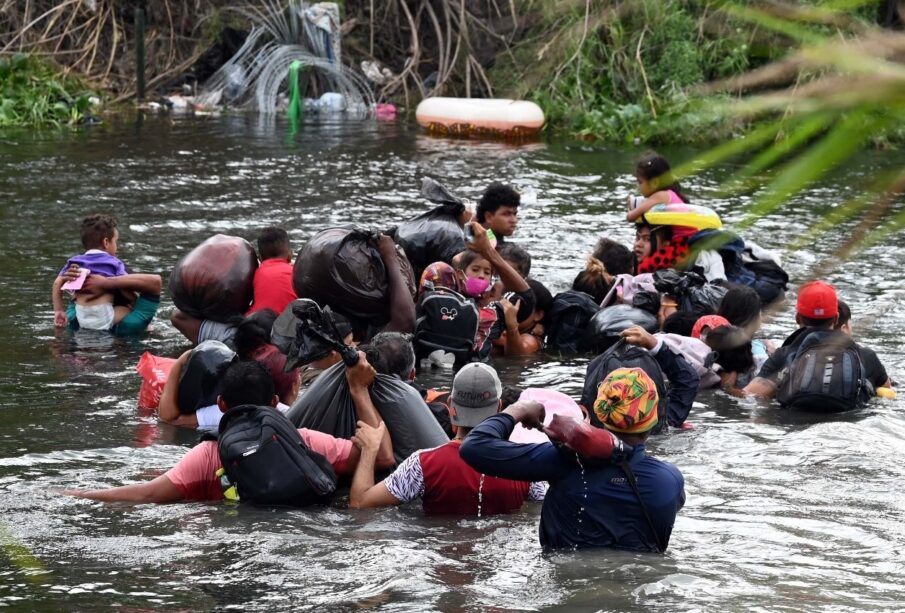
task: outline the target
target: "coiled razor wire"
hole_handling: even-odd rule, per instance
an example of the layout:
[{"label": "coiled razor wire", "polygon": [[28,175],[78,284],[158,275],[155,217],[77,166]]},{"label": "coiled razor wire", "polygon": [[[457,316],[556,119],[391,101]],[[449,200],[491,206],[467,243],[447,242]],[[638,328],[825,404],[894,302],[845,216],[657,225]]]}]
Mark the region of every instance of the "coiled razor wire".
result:
[{"label": "coiled razor wire", "polygon": [[235,10],[249,19],[253,26],[245,42],[232,58],[207,80],[196,98],[196,103],[202,106],[216,106],[222,104],[250,109],[263,114],[276,114],[280,92],[288,90],[288,69],[295,60],[307,68],[308,84],[321,93],[334,92],[342,95],[345,102],[345,113],[356,118],[365,118],[371,114],[376,101],[370,86],[363,76],[342,65],[339,58],[339,39],[313,23],[306,15],[320,14],[322,19],[331,15],[330,10],[318,5],[311,7],[300,0],[291,0],[285,8],[273,0],[265,0],[258,6]]}]

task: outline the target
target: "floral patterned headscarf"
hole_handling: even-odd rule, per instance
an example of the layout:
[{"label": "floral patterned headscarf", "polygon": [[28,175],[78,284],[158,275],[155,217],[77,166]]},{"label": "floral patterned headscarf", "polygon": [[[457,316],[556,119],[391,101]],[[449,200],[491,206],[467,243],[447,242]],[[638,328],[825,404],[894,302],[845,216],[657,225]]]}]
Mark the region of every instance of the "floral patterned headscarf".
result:
[{"label": "floral patterned headscarf", "polygon": [[598,387],[598,393],[593,407],[596,414],[606,429],[619,433],[636,434],[645,432],[657,425],[657,407],[659,400],[656,386],[646,372],[639,368],[621,368],[611,372]]}]

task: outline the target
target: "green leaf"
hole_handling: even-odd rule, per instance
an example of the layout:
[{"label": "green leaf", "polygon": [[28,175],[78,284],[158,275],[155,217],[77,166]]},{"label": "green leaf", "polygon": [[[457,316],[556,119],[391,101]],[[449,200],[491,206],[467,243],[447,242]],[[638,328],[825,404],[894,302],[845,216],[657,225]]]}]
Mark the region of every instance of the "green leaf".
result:
[{"label": "green leaf", "polygon": [[871,109],[848,114],[824,137],[790,162],[785,167],[769,185],[763,195],[757,199],[747,212],[746,217],[738,224],[739,230],[750,226],[759,218],[770,214],[796,193],[833,170],[837,166],[861,149],[870,136],[881,128],[891,123],[890,117],[883,117]]}]

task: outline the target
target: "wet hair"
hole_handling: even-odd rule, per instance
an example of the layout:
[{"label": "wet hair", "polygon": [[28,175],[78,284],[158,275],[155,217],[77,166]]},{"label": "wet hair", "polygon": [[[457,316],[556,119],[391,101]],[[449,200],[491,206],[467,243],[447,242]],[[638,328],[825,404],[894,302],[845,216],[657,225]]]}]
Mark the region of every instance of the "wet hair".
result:
[{"label": "wet hair", "polygon": [[484,256],[474,251],[466,250],[459,257],[456,264],[457,270],[464,271],[475,261],[479,259],[486,259]]},{"label": "wet hair", "polygon": [[755,366],[751,342],[744,330],[736,326],[720,326],[710,330],[706,337],[705,343],[718,354],[715,361],[727,372],[748,372]]},{"label": "wet hair", "polygon": [[286,231],[277,227],[267,227],[260,232],[257,238],[257,244],[259,257],[261,261],[273,258],[284,258],[291,253],[289,238]]},{"label": "wet hair", "polygon": [[601,237],[595,246],[592,256],[603,263],[608,273],[614,276],[620,274],[631,274],[633,270],[633,252],[624,245],[605,237]]},{"label": "wet hair", "polygon": [[799,314],[798,316],[805,327],[811,327],[821,329],[833,329],[833,325],[835,322],[835,318],[821,319],[810,318]]},{"label": "wet hair", "polygon": [[501,404],[500,411],[502,411],[518,401],[524,389],[516,386],[508,385],[503,387],[500,399]]},{"label": "wet hair", "polygon": [[838,299],[838,314],[835,329],[841,329],[844,325],[849,323],[852,316],[850,308],[844,301]]},{"label": "wet hair", "polygon": [[113,239],[118,224],[113,216],[101,214],[96,214],[84,218],[80,227],[80,235],[81,241],[85,249],[100,249],[103,245],[103,239]]},{"label": "wet hair", "polygon": [[251,355],[262,346],[270,343],[272,326],[278,314],[270,309],[262,309],[243,319],[237,326],[233,340],[233,344],[240,360],[246,360],[251,359]]},{"label": "wet hair", "polygon": [[530,272],[531,266],[531,256],[526,250],[513,243],[502,243],[498,248],[498,252],[502,258],[512,265],[512,266],[523,278],[527,278]]},{"label": "wet hair", "polygon": [[404,381],[408,380],[412,371],[415,367],[415,354],[410,335],[397,332],[381,332],[374,336],[367,345],[363,345],[361,349],[366,355],[368,361],[378,373],[396,376]]},{"label": "wet hair", "polygon": [[520,195],[510,186],[498,182],[494,182],[486,188],[478,204],[476,211],[477,221],[482,224],[485,222],[485,217],[487,213],[495,214],[500,207],[505,206],[509,206],[518,207],[520,203]]},{"label": "wet hair", "polygon": [[661,328],[664,333],[676,334],[691,337],[694,325],[699,318],[695,313],[686,311],[677,311],[666,317]]},{"label": "wet hair", "polygon": [[545,313],[541,322],[546,326],[550,318],[553,305],[553,296],[547,287],[539,281],[532,279],[528,279],[527,282],[534,295],[535,300],[534,311],[541,310]]},{"label": "wet hair", "polygon": [[273,379],[265,367],[255,361],[235,362],[225,370],[221,380],[221,391],[220,395],[228,408],[249,404],[260,406],[269,406],[273,397],[276,393]]},{"label": "wet hair", "polygon": [[744,328],[758,319],[761,312],[761,301],[759,296],[753,288],[736,284],[733,284],[721,300],[717,314],[726,318],[732,325]]},{"label": "wet hair", "polygon": [[668,161],[663,157],[653,152],[649,152],[639,159],[635,168],[635,175],[641,179],[649,181],[654,179],[658,179],[659,191],[666,190],[672,190],[686,203],[691,202],[682,192],[679,183],[675,179]]},{"label": "wet hair", "polygon": [[577,275],[573,281],[572,286],[573,290],[581,291],[591,296],[598,304],[602,302],[613,285],[607,282],[605,275],[606,269],[601,261],[593,257],[588,257],[586,268]]}]

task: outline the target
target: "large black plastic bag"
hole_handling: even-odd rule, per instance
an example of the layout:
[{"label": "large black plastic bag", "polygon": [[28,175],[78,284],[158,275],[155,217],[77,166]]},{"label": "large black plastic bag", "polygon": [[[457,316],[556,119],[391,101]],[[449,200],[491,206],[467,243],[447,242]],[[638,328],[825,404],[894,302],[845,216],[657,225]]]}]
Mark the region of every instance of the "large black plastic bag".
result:
[{"label": "large black plastic bag", "polygon": [[455,255],[463,251],[466,247],[463,230],[459,223],[458,219],[465,208],[463,204],[446,203],[412,219],[402,222],[395,231],[395,240],[404,250],[416,272],[416,278],[429,264],[440,261],[450,263]]},{"label": "large black plastic bag", "polygon": [[226,322],[234,317],[244,315],[253,300],[253,279],[258,263],[254,248],[250,243],[242,238],[218,234],[206,240],[183,257],[174,268],[169,280],[169,291],[177,308],[192,317]]},{"label": "large black plastic bag", "polygon": [[[685,279],[686,275],[673,269],[662,269],[653,273],[653,277],[654,285],[657,291],[666,294],[677,297],[682,288],[686,282]],[[703,283],[703,276],[701,278]]]},{"label": "large black plastic bag", "polygon": [[700,316],[716,313],[723,297],[728,290],[726,287],[709,282],[701,275],[694,272],[678,272],[672,269],[664,269],[654,273],[654,283],[657,290],[661,292],[672,296],[678,300],[679,310],[693,313]]},{"label": "large black plastic bag", "polygon": [[690,312],[700,316],[708,315],[717,313],[720,303],[729,289],[723,286],[708,282],[701,286],[691,287],[679,297],[679,310]]},{"label": "large black plastic bag", "polygon": [[659,293],[655,291],[641,291],[634,294],[631,304],[634,307],[652,314],[656,316],[661,308],[661,298]]},{"label": "large black plastic bag", "polygon": [[[417,450],[436,447],[450,441],[416,389],[395,377],[378,374],[369,391],[375,407],[386,424],[391,437],[396,461],[400,462]],[[345,376],[346,367],[340,362],[322,373],[294,404],[286,414],[297,427],[321,431],[336,437],[348,439],[355,433],[357,419],[355,408]]]},{"label": "large black plastic bag", "polygon": [[[323,310],[313,301],[306,299],[296,299],[287,305],[283,312],[277,317],[272,326],[270,340],[287,358],[286,367],[287,371],[297,367],[324,358],[337,348],[337,344],[342,343],[342,336],[332,323],[332,317],[329,322],[325,319]],[[322,334],[307,333],[305,323],[312,323],[313,318],[317,320],[317,328]],[[325,339],[324,335],[330,337],[334,342]]]},{"label": "large black plastic bag", "polygon": [[610,346],[613,339],[619,336],[625,329],[637,325],[652,333],[656,332],[658,328],[657,317],[647,312],[628,305],[614,305],[603,309],[597,312],[588,324],[587,332],[592,341],[592,345],[600,349]]},{"label": "large black plastic bag", "polygon": [[[376,235],[356,227],[338,227],[324,230],[313,236],[300,251],[294,266],[293,285],[298,296],[313,300],[321,306],[328,306],[345,316],[379,326],[389,321],[389,305],[386,269],[376,247]],[[413,300],[415,293],[415,284],[411,266],[404,253],[396,251]]]},{"label": "large black plastic bag", "polygon": [[177,402],[180,413],[185,414],[191,414],[204,407],[214,404],[220,392],[220,384],[222,375],[226,368],[237,359],[236,353],[223,343],[215,340],[208,340],[197,345],[192,351],[180,374]]}]

